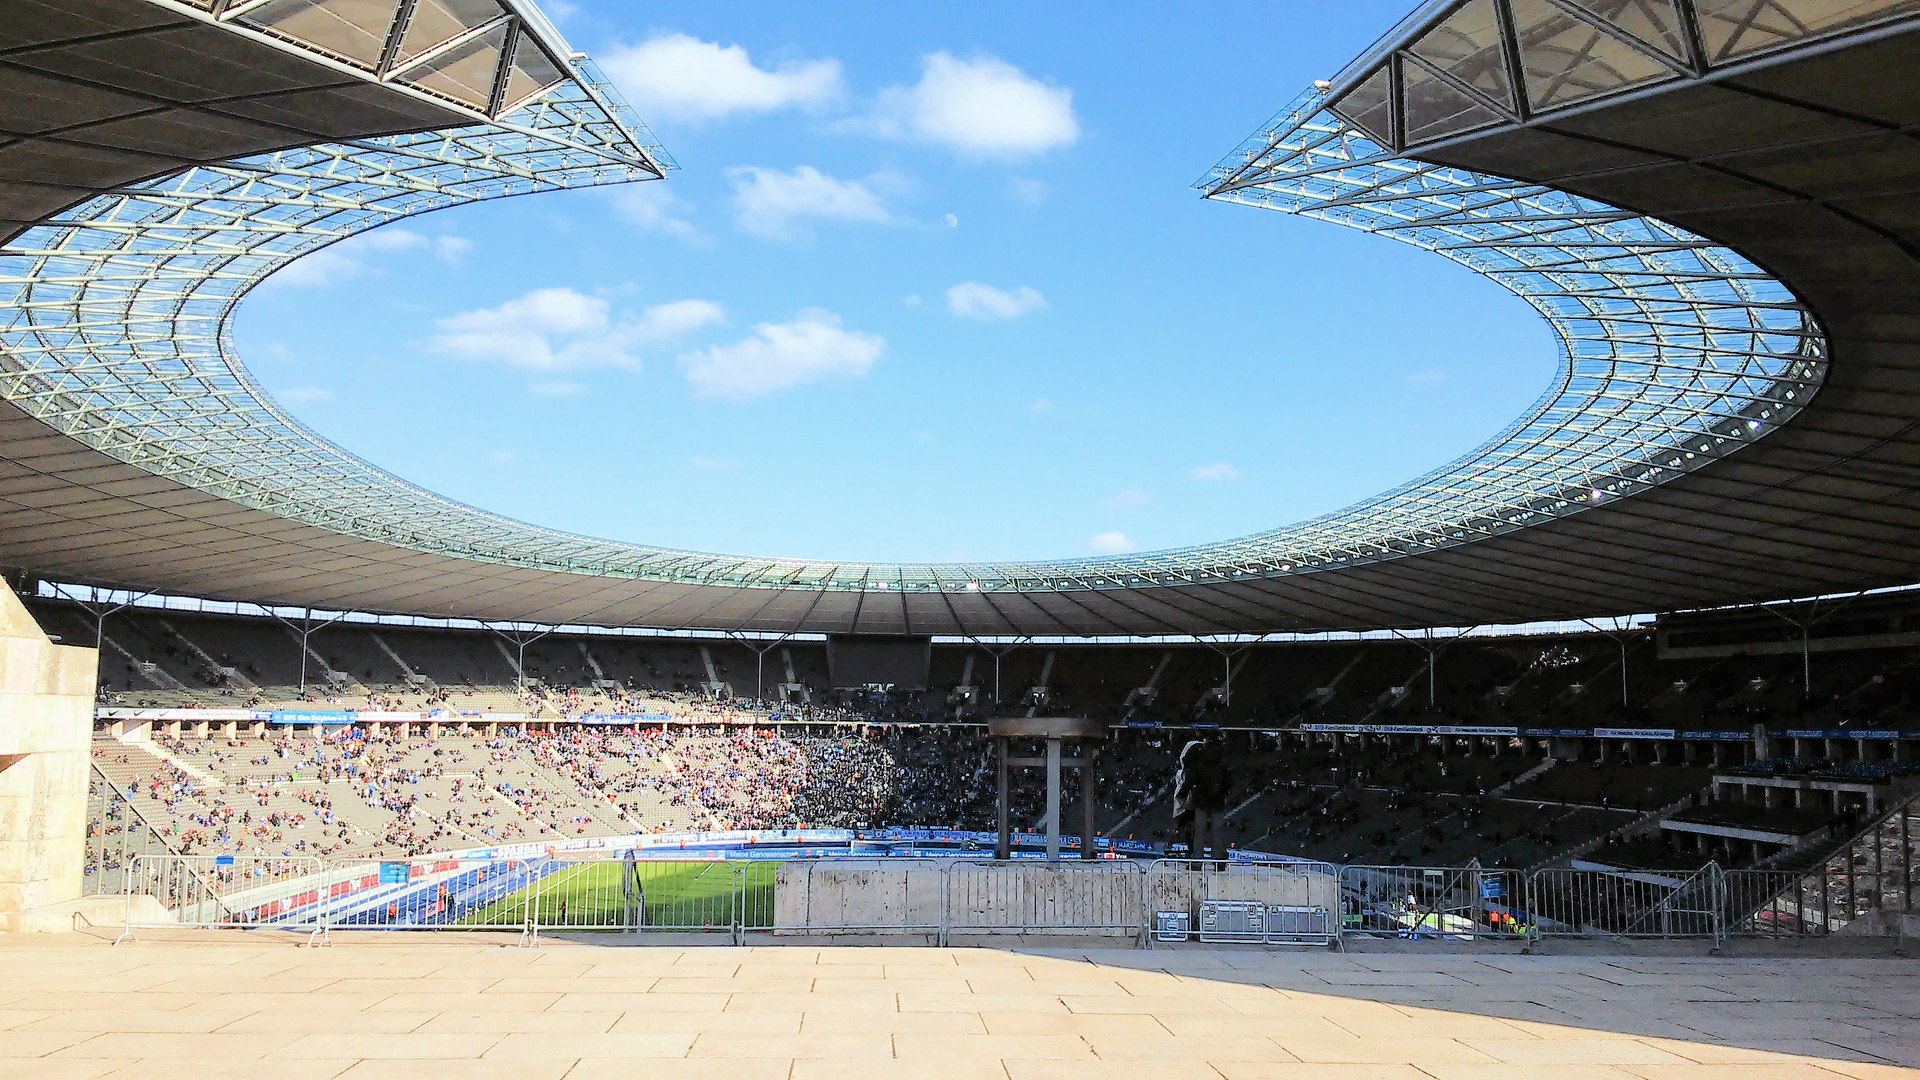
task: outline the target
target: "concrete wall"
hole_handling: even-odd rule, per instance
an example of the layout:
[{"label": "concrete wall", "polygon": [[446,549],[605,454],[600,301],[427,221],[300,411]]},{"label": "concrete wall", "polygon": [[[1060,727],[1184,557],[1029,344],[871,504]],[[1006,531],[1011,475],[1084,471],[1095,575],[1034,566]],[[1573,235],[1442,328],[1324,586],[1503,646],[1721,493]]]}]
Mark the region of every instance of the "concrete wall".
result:
[{"label": "concrete wall", "polygon": [[780,864],[775,877],[775,926],[779,932],[884,932],[889,929],[918,933],[927,931],[909,927],[939,927],[943,916],[945,882],[940,861],[895,859],[837,860],[796,860]]},{"label": "concrete wall", "polygon": [[82,892],[91,729],[98,662],[96,650],[51,644],[11,590],[0,586],[0,915],[76,899]]},{"label": "concrete wall", "polygon": [[903,859],[848,860],[793,860],[776,869],[774,926],[782,933],[926,933],[943,925],[957,935],[1041,933],[1127,937],[1139,934],[1154,910],[1197,911],[1201,899],[1256,900],[1270,905],[1317,906],[1328,911],[1329,925],[1337,925],[1340,907],[1339,878],[1306,869],[1237,866],[1224,874],[1162,867],[1148,873],[1145,863],[1054,863],[1020,859],[1005,864]]}]

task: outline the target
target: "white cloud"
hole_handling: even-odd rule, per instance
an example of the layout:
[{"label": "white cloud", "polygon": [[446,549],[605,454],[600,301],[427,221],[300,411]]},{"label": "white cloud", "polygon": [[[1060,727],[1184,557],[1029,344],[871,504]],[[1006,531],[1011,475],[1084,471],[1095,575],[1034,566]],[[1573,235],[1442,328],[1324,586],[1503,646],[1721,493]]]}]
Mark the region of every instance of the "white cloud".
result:
[{"label": "white cloud", "polygon": [[724,321],[724,311],[718,304],[702,300],[691,299],[670,302],[646,308],[639,319],[626,325],[638,344],[653,345],[666,343],[696,329]]},{"label": "white cloud", "polygon": [[1241,475],[1240,471],[1227,462],[1219,462],[1211,465],[1198,466],[1190,471],[1190,475],[1193,479],[1205,481],[1226,480],[1238,479]]},{"label": "white cloud", "polygon": [[589,388],[583,384],[577,382],[563,381],[539,381],[528,384],[528,388],[534,395],[553,397],[573,396]]},{"label": "white cloud", "polygon": [[699,244],[708,242],[709,238],[700,232],[685,215],[691,208],[663,183],[655,181],[624,185],[613,189],[610,194],[617,216],[645,231],[662,233],[688,243]]},{"label": "white cloud", "polygon": [[912,87],[894,87],[883,91],[871,126],[884,135],[916,138],[941,143],[967,154],[996,157],[1024,156],[1075,142],[1080,134],[1069,89],[1044,85],[1010,64],[988,56],[964,61],[943,51],[926,56],[921,80]]},{"label": "white cloud", "polygon": [[422,235],[403,228],[388,227],[375,229],[348,239],[335,247],[356,247],[377,251],[398,251],[418,248],[426,243],[427,239]]},{"label": "white cloud", "polygon": [[733,182],[738,226],[745,231],[768,239],[803,239],[809,234],[795,222],[808,218],[848,221],[885,222],[891,219],[879,196],[860,181],[841,181],[810,166],[802,166],[789,173],[758,167],[742,167],[726,170]]},{"label": "white cloud", "polygon": [[598,55],[599,64],[626,93],[640,113],[650,119],[696,123],[744,112],[766,112],[794,106],[816,108],[833,100],[841,94],[841,69],[837,60],[789,61],[769,70],[755,66],[744,47],[703,41],[682,33],[659,35],[637,46],[618,45]]},{"label": "white cloud", "polygon": [[272,396],[284,403],[298,404],[328,400],[334,396],[331,389],[312,386],[289,388]]},{"label": "white cloud", "polygon": [[718,345],[679,357],[687,379],[699,396],[741,401],[782,389],[827,378],[857,378],[866,374],[885,348],[884,338],[842,329],[838,315],[820,309],[807,309],[792,323],[757,325],[754,335],[731,345]]},{"label": "white cloud", "polygon": [[473,247],[472,241],[456,236],[428,237],[406,229],[389,226],[351,237],[302,257],[273,274],[270,280],[275,285],[287,287],[324,287],[352,278],[367,268],[370,255],[427,249],[444,262],[457,265]]},{"label": "white cloud", "polygon": [[946,294],[950,312],[956,316],[983,320],[1015,318],[1029,312],[1043,309],[1048,305],[1043,296],[1031,287],[1023,286],[1009,292],[978,282],[965,282],[949,288]]},{"label": "white cloud", "polygon": [[1055,407],[1054,403],[1049,399],[1045,398],[1038,398],[1030,406],[1030,410],[1036,414],[1044,414],[1052,411]]},{"label": "white cloud", "polygon": [[1087,547],[1096,554],[1118,554],[1135,550],[1137,546],[1131,538],[1118,531],[1111,531],[1095,535],[1087,541]]},{"label": "white cloud", "polygon": [[356,275],[362,268],[359,261],[341,249],[346,241],[303,256],[272,274],[268,281],[271,286],[299,288],[328,286]]},{"label": "white cloud", "polygon": [[471,362],[495,362],[539,372],[575,371],[603,367],[638,368],[638,350],[668,343],[692,330],[722,321],[724,314],[719,305],[703,300],[680,300],[647,308],[638,315],[612,312],[608,301],[566,288],[541,288],[492,308],[471,311],[438,320],[432,347],[450,356]]},{"label": "white cloud", "polygon": [[1108,509],[1119,510],[1129,509],[1143,505],[1152,501],[1150,495],[1137,490],[1124,490],[1103,501],[1103,505]]}]

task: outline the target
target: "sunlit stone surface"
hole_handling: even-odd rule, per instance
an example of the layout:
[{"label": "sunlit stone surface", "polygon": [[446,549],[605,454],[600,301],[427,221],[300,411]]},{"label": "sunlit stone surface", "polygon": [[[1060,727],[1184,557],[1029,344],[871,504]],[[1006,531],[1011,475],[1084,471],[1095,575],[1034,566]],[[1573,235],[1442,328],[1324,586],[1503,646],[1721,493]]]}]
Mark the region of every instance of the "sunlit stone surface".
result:
[{"label": "sunlit stone surface", "polygon": [[891,947],[609,947],[553,941],[521,950],[510,936],[339,935],[332,949],[300,949],[283,936],[171,932],[112,947],[102,934],[0,936],[0,1076],[37,1077],[487,1077],[972,1078],[1436,1078],[1440,1080],[1806,1078],[1920,1076],[1920,965],[1898,958],[1517,955],[1492,949],[1339,955],[1316,951],[1021,950]]}]

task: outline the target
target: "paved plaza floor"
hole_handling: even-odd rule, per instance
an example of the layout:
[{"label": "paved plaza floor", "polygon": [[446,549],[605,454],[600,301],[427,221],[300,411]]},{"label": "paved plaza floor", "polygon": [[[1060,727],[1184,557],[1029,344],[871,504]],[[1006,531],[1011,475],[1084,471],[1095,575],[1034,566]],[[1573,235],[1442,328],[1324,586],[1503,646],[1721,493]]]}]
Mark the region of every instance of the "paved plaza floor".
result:
[{"label": "paved plaza floor", "polygon": [[0,1078],[140,1077],[149,1080],[434,1078],[833,1080],[944,1078],[1186,1080],[1429,1078],[1436,1080],[1616,1080],[1920,1078],[1920,998],[1920,961],[1890,957],[1599,955],[1516,955],[1490,952],[1332,953],[1322,951],[867,947],[619,947],[553,940],[525,950],[511,938],[364,934],[311,950],[275,934],[204,933],[113,944],[84,934],[0,936]]}]

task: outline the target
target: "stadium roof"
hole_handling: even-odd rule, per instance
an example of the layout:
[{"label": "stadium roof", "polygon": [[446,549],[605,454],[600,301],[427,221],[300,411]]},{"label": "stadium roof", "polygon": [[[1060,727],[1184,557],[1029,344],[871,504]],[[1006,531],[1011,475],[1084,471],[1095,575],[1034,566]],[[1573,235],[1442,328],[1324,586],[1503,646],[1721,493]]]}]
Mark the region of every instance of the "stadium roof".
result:
[{"label": "stadium roof", "polygon": [[225,335],[235,305],[253,285],[297,257],[394,219],[471,200],[662,176],[670,164],[615,95],[530,7],[487,0],[0,0],[0,95],[26,104],[1,118],[0,249],[0,563],[60,580],[259,602],[503,620],[743,630],[1007,635],[1219,633],[1519,622],[1770,599],[1920,581],[1915,374],[1920,93],[1905,76],[1920,59],[1913,0],[1468,0],[1423,6],[1334,81],[1300,99],[1200,182],[1206,196],[1305,214],[1418,245],[1486,274],[1540,309],[1565,344],[1559,377],[1535,405],[1486,446],[1403,486],[1330,515],[1248,537],[1173,551],[1033,563],[869,565],[689,553],[559,533],[456,504],[370,466],[300,425],[254,384]]}]

